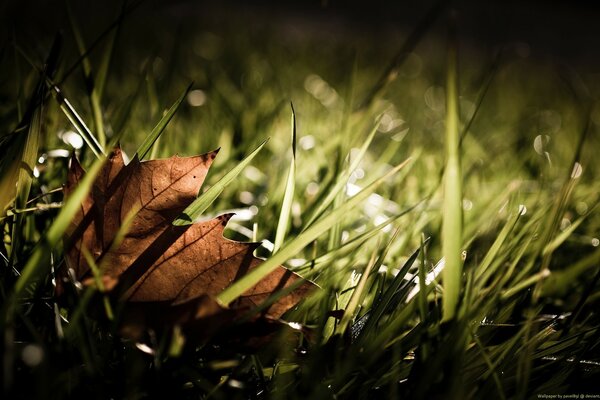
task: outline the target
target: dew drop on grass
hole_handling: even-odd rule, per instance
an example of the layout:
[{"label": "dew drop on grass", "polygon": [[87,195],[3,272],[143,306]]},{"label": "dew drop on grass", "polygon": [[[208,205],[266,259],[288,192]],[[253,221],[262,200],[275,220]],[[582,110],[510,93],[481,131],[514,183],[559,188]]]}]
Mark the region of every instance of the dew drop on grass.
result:
[{"label": "dew drop on grass", "polygon": [[600,239],[596,238],[592,238],[591,243],[592,246],[594,247],[598,247],[600,244]]},{"label": "dew drop on grass", "polygon": [[229,379],[228,381],[228,385],[233,388],[239,389],[243,389],[245,387],[244,383],[238,380],[234,379]]},{"label": "dew drop on grass", "polygon": [[588,209],[589,209],[587,204],[588,203],[581,201],[576,204],[576,210],[579,215],[583,215],[583,214],[587,213]]},{"label": "dew drop on grass", "polygon": [[520,206],[519,204],[519,214],[521,215],[525,215],[527,211],[527,207],[525,205],[521,204]]},{"label": "dew drop on grass", "polygon": [[59,137],[63,140],[63,142],[69,145],[75,149],[79,149],[82,148],[84,143],[82,137],[77,133],[73,131],[69,130],[62,133],[59,133]]},{"label": "dew drop on grass", "polygon": [[300,147],[304,150],[309,150],[315,147],[316,142],[314,136],[310,135],[305,135],[307,136],[304,136],[299,139],[299,143]]},{"label": "dew drop on grass", "polygon": [[42,361],[44,356],[44,352],[41,346],[34,344],[30,344],[25,346],[22,352],[22,359],[25,364],[30,367],[34,367],[39,365]]},{"label": "dew drop on grass", "polygon": [[578,162],[577,161],[574,165],[571,175],[572,180],[573,179],[576,179],[580,177],[583,171],[583,169],[580,163]]},{"label": "dew drop on grass", "polygon": [[189,92],[187,96],[187,101],[190,106],[194,107],[198,107],[203,105],[206,103],[207,97],[204,91],[197,89]]},{"label": "dew drop on grass", "polygon": [[473,203],[471,200],[467,199],[463,199],[462,204],[463,210],[468,211],[472,209],[473,207]]},{"label": "dew drop on grass", "polygon": [[253,204],[254,200],[254,196],[251,192],[247,191],[243,191],[239,193],[239,201],[244,204]]},{"label": "dew drop on grass", "polygon": [[537,135],[534,140],[533,146],[535,151],[540,155],[544,155],[546,151],[547,146],[550,140],[550,136],[546,135]]},{"label": "dew drop on grass", "polygon": [[434,111],[443,112],[445,107],[445,90],[440,86],[430,86],[426,91],[424,95],[424,99],[427,106]]}]

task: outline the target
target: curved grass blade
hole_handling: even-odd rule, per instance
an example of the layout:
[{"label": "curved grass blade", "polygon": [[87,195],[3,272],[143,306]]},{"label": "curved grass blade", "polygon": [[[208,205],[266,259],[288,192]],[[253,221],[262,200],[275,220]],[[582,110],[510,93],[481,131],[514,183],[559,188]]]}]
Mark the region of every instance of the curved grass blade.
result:
[{"label": "curved grass blade", "polygon": [[267,139],[256,149],[239,163],[238,165],[228,172],[217,182],[201,195],[185,209],[179,217],[173,221],[173,225],[178,226],[189,225],[199,218],[221,193],[227,185],[233,181],[267,143],[268,139]]},{"label": "curved grass blade", "polygon": [[168,124],[171,120],[181,104],[193,86],[193,81],[181,95],[165,114],[137,150],[136,154],[138,155],[141,161],[149,152],[156,141],[160,136]]},{"label": "curved grass blade", "polygon": [[342,216],[346,214],[359,204],[366,200],[370,194],[374,192],[385,180],[394,175],[401,169],[409,163],[411,158],[400,164],[378,179],[346,202],[338,208],[333,210],[310,227],[301,233],[282,247],[280,251],[257,267],[250,271],[240,279],[236,281],[217,296],[217,300],[226,306],[257,283],[281,264],[291,257],[297,254],[305,247],[336,224]]},{"label": "curved grass blade", "polygon": [[[63,94],[58,84],[55,83],[50,77],[46,76],[46,83],[50,88],[61,110],[72,124],[79,134],[90,148],[96,157],[99,158],[105,155],[103,148],[82,119],[65,96]],[[41,72],[41,70],[21,48],[15,45],[15,48],[28,63],[34,68]]]},{"label": "curved grass blade", "polygon": [[65,96],[62,93],[58,86],[51,83],[55,98],[60,108],[92,151],[97,158],[105,156],[103,148],[82,119]]},{"label": "curved grass blade", "polygon": [[86,88],[89,102],[92,113],[92,118],[94,130],[97,136],[99,143],[103,148],[106,144],[106,137],[103,120],[103,114],[100,102],[100,97],[89,57],[83,37],[79,26],[74,16],[68,0],[65,0],[65,4],[67,15],[71,28],[74,37],[82,60],[82,67],[86,84]]},{"label": "curved grass blade", "polygon": [[273,253],[277,252],[285,240],[285,236],[289,225],[291,214],[292,205],[295,189],[296,156],[296,118],[293,103],[290,103],[292,112],[291,121],[291,129],[292,135],[291,139],[292,149],[292,156],[288,173],[281,210],[278,222],[274,244]]},{"label": "curved grass blade", "polygon": [[462,226],[462,180],[460,164],[460,150],[458,96],[458,74],[457,67],[458,61],[456,37],[453,27],[451,27],[448,54],[446,92],[446,166],[444,176],[444,188],[442,238],[442,250],[446,263],[443,273],[443,284],[444,288],[443,303],[443,320],[447,321],[454,318],[459,299],[461,287],[462,265],[461,252],[463,227]]},{"label": "curved grass blade", "polygon": [[44,272],[49,263],[47,262],[52,249],[58,244],[71,221],[73,217],[80,208],[83,200],[88,193],[93,184],[95,178],[103,164],[104,159],[97,159],[65,203],[58,215],[46,234],[38,244],[29,258],[19,278],[14,287],[12,299],[16,299],[20,297],[25,288],[38,276]]},{"label": "curved grass blade", "polygon": [[379,117],[376,122],[373,128],[367,137],[367,138],[361,147],[357,155],[348,168],[340,174],[335,184],[328,194],[326,198],[321,201],[318,208],[315,210],[306,224],[306,227],[310,227],[323,213],[337,197],[341,191],[345,188],[348,180],[353,172],[357,169],[365,155],[380,125],[381,117]]}]

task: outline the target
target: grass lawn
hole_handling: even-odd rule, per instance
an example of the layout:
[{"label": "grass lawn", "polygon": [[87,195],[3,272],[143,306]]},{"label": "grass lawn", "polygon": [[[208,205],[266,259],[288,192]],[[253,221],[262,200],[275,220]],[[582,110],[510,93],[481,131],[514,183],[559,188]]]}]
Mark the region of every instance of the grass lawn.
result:
[{"label": "grass lawn", "polygon": [[[295,398],[538,399],[578,394],[600,396],[600,216],[596,208],[599,200],[600,91],[597,55],[586,61],[572,55],[584,26],[565,30],[563,58],[553,56],[550,38],[525,43],[493,31],[498,40],[475,36],[471,8],[482,7],[468,1],[452,13],[443,5],[402,7],[376,2],[362,14],[362,5],[288,3],[272,7],[267,3],[226,2],[218,6],[192,2],[128,1],[87,5],[70,0],[27,8],[12,1],[2,6],[5,32],[0,50],[0,203],[3,240],[0,252],[3,398],[185,398],[196,399]],[[203,320],[191,330],[173,321],[172,308],[154,310],[143,304],[135,315],[122,312],[124,303],[105,286],[102,274],[113,266],[86,250],[87,281],[71,272],[65,235],[94,185],[94,177],[117,144],[130,162],[203,154],[220,148],[196,202],[184,211],[186,219],[205,222],[226,212],[236,212],[223,233],[230,240],[261,243],[254,253],[266,261],[209,298],[221,312],[214,325]],[[258,318],[254,308],[251,319],[222,317],[236,308],[244,294],[280,264],[318,286],[277,320]],[[64,194],[72,155],[77,156],[88,176]],[[133,336],[123,331],[141,315],[159,321]],[[268,289],[269,301],[282,301],[290,290]],[[130,228],[123,219],[119,232],[125,251]],[[538,6],[544,19],[560,6]],[[587,38],[599,33],[590,24]]]}]

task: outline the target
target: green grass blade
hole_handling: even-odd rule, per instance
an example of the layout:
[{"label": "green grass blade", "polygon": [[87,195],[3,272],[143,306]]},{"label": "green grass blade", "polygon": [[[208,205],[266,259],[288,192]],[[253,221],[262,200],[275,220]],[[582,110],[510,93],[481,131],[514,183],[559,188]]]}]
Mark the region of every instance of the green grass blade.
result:
[{"label": "green grass blade", "polygon": [[102,166],[104,159],[98,159],[87,172],[76,188],[67,200],[46,234],[38,244],[30,257],[21,273],[20,277],[14,286],[13,299],[19,298],[26,287],[38,276],[42,273],[46,272],[46,268],[49,264],[48,259],[52,249],[58,244],[74,216],[81,207],[81,203],[88,193],[96,177]]},{"label": "green grass blade", "polygon": [[273,253],[276,253],[284,242],[286,233],[288,229],[291,217],[291,212],[295,189],[296,159],[296,117],[292,102],[291,104],[292,115],[291,118],[291,132],[292,156],[288,173],[281,210],[279,217],[274,244]]},{"label": "green grass blade", "polygon": [[103,148],[82,119],[68,100],[62,93],[58,86],[52,85],[54,96],[61,110],[69,120],[97,158],[102,158],[105,154]]},{"label": "green grass blade", "polygon": [[349,212],[360,203],[367,199],[369,195],[375,191],[385,180],[394,175],[408,163],[410,158],[396,167],[364,189],[338,208],[333,210],[286,244],[279,252],[271,257],[220,293],[217,298],[221,303],[227,305],[253,286],[281,264],[291,257],[297,254],[305,247],[314,240],[327,231],[338,222],[340,218]]},{"label": "green grass blade", "polygon": [[448,54],[446,92],[446,165],[444,179],[443,219],[442,228],[442,250],[446,263],[443,273],[444,292],[443,299],[443,320],[447,321],[454,318],[459,298],[461,287],[462,265],[461,253],[462,239],[462,181],[459,150],[460,141],[459,132],[458,87],[458,72],[457,68],[458,60],[456,38],[451,32]]},{"label": "green grass blade", "polygon": [[159,122],[147,137],[137,150],[136,154],[138,155],[141,161],[149,152],[156,141],[160,136],[164,130],[175,114],[181,104],[193,86],[193,81],[186,89],[182,94],[163,116]]},{"label": "green grass blade", "polygon": [[[398,272],[390,284],[382,294],[375,302],[370,311],[370,315],[361,332],[361,340],[366,340],[367,337],[372,337],[373,334],[377,334],[377,327],[379,322],[385,313],[389,311],[394,304],[394,299],[400,291],[401,287],[405,286],[407,282],[405,278],[406,275],[416,260],[418,256],[423,249],[422,245],[410,255]],[[427,244],[430,239],[425,239],[423,242],[423,246]],[[422,287],[427,283],[423,283]]]},{"label": "green grass blade", "polygon": [[221,193],[242,171],[252,160],[265,145],[267,143],[268,139],[267,139],[256,149],[245,158],[235,167],[224,175],[221,179],[212,186],[205,192],[200,195],[193,203],[188,206],[176,220],[172,224],[178,226],[189,225],[199,218]]},{"label": "green grass blade", "polygon": [[475,275],[476,280],[478,280],[478,287],[481,289],[487,280],[495,271],[495,269],[489,269],[490,267],[496,259],[500,250],[507,240],[509,235],[513,230],[521,214],[520,212],[516,212],[507,222],[496,238],[496,239],[477,268]]},{"label": "green grass blade", "polygon": [[352,160],[350,165],[338,178],[335,184],[326,197],[320,202],[319,207],[315,210],[306,224],[306,227],[311,226],[320,215],[326,210],[342,191],[345,187],[352,173],[357,169],[364,157],[376,133],[379,126],[381,117],[379,117],[371,131],[364,142],[354,160]]},{"label": "green grass blade", "polygon": [[349,254],[357,248],[365,244],[369,240],[379,234],[387,226],[391,224],[403,216],[409,213],[423,202],[420,202],[407,208],[398,214],[391,217],[382,223],[371,228],[357,236],[349,239],[338,247],[329,251],[326,253],[312,260],[311,264],[317,265],[330,262],[338,258],[344,257],[345,255]]},{"label": "green grass blade", "polygon": [[91,64],[81,30],[72,11],[68,0],[65,0],[65,5],[69,22],[79,51],[82,58],[82,64],[90,106],[92,113],[93,126],[99,142],[99,143],[103,148],[106,144],[106,136],[104,128],[102,107],[101,107],[99,94]]},{"label": "green grass blade", "polygon": [[96,73],[95,86],[96,87],[99,101],[102,100],[109,70],[113,57],[117,40],[122,24],[122,22],[126,12],[127,1],[123,0],[121,8],[115,29],[111,31],[108,38]]},{"label": "green grass blade", "polygon": [[372,269],[375,265],[376,255],[378,249],[375,249],[356,287],[353,292],[344,312],[342,319],[336,330],[336,334],[343,335],[354,316],[356,310],[362,297],[368,279]]},{"label": "green grass blade", "polygon": [[379,78],[359,105],[357,111],[368,109],[388,85],[396,79],[400,68],[406,59],[429,30],[430,30],[434,23],[445,8],[447,3],[443,1],[437,1],[422,19],[410,34],[405,40],[402,46]]},{"label": "green grass blade", "polygon": [[[591,213],[587,213],[579,218],[566,229],[556,236],[551,242],[547,244],[542,253],[544,255],[548,254],[553,252],[566,241],[581,224],[586,218]],[[595,205],[592,210],[596,208]]]}]

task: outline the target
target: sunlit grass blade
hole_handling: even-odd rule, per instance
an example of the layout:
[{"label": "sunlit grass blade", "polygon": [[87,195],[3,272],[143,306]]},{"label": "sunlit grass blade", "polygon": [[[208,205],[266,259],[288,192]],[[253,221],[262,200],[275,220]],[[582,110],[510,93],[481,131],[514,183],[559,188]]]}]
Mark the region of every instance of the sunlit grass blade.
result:
[{"label": "sunlit grass blade", "polygon": [[87,195],[99,171],[103,164],[104,159],[99,159],[94,162],[76,188],[64,204],[58,215],[29,258],[16,283],[12,295],[13,299],[19,298],[22,294],[24,290],[36,277],[45,272],[49,264],[47,261],[50,256],[51,251],[59,242],[74,216],[80,208],[83,200]]},{"label": "sunlit grass blade", "polygon": [[[384,314],[389,311],[394,305],[394,300],[401,291],[400,289],[404,286],[408,287],[409,282],[405,278],[409,270],[413,265],[422,249],[422,247],[420,247],[412,253],[404,263],[390,284],[380,296],[375,300],[373,305],[369,312],[368,318],[361,332],[361,340],[367,340],[366,338],[373,334],[377,333],[377,327]],[[423,241],[423,245],[427,245],[428,239]],[[399,232],[397,229],[396,234]]]},{"label": "sunlit grass blade", "polygon": [[459,112],[458,107],[458,60],[456,36],[451,27],[448,51],[446,93],[446,129],[445,144],[446,166],[444,176],[444,189],[442,235],[442,250],[446,263],[443,273],[443,284],[444,288],[443,303],[443,320],[449,320],[454,318],[460,295],[462,275],[462,261],[461,257],[462,249],[462,179],[460,161]]},{"label": "sunlit grass blade", "polygon": [[305,226],[308,227],[314,223],[332,203],[343,190],[346,186],[349,178],[353,172],[357,169],[364,157],[376,133],[379,126],[381,117],[379,117],[371,131],[365,140],[359,151],[348,167],[344,172],[339,175],[335,184],[331,189],[326,197],[320,202],[318,207],[312,214]]},{"label": "sunlit grass blade", "polygon": [[[376,252],[373,253],[372,258],[362,276],[349,302],[339,326],[337,333],[343,334],[351,320],[353,319],[355,310],[362,295],[362,291],[364,290],[367,278],[372,269],[378,270],[383,264],[392,245],[397,238],[401,230],[399,226],[395,231],[385,247],[383,248],[378,257],[375,263],[375,258]],[[382,309],[385,309],[389,303],[382,305]],[[378,321],[379,317],[374,318]],[[368,332],[368,323],[366,329]],[[369,320],[371,320],[371,316],[369,316]],[[391,301],[391,296],[389,300]]]},{"label": "sunlit grass blade", "polygon": [[[112,305],[104,284],[103,276],[103,272],[106,266],[105,258],[101,257],[98,264],[87,248],[82,248],[82,252],[88,265],[89,265],[94,279],[95,287],[88,287],[87,291],[81,299],[80,304],[81,310],[76,310],[76,312],[83,313],[89,301],[91,294],[87,292],[99,291],[102,294],[104,307],[107,318],[111,321],[115,319]],[[109,247],[105,254],[117,250],[126,236],[138,211],[132,208],[124,218]],[[71,320],[72,326],[76,325],[77,320]]]},{"label": "sunlit grass blade", "polygon": [[296,161],[296,118],[293,105],[291,102],[291,110],[292,114],[291,119],[291,134],[292,156],[290,163],[288,174],[285,186],[285,190],[275,236],[273,253],[277,252],[285,240],[285,236],[289,226],[295,189]]},{"label": "sunlit grass blade", "polygon": [[288,259],[301,251],[307,245],[324,233],[328,231],[332,226],[338,222],[340,218],[366,199],[372,193],[387,179],[395,174],[406,165],[411,160],[409,159],[396,167],[364,189],[338,208],[333,210],[328,214],[321,218],[310,227],[288,242],[282,247],[280,251],[236,281],[217,296],[218,301],[227,305],[253,286]]},{"label": "sunlit grass blade", "polygon": [[[105,288],[102,277],[100,269],[96,263],[96,262],[90,253],[86,248],[82,248],[82,253],[92,272],[92,273],[96,287],[101,293],[105,293]],[[114,313],[111,306],[108,296],[104,295],[103,298],[103,303],[106,315],[108,319],[112,321],[114,318]]]},{"label": "sunlit grass blade", "polygon": [[[93,134],[68,100],[63,94],[58,85],[54,83],[54,81],[48,77],[46,77],[47,84],[51,89],[53,95],[61,110],[90,148],[95,156],[99,158],[104,155],[104,151]],[[15,47],[19,52],[32,67],[39,70],[39,69],[36,65],[20,47],[16,46]]]},{"label": "sunlit grass blade", "polygon": [[375,264],[377,249],[372,254],[367,266],[363,272],[356,287],[353,292],[345,309],[342,319],[336,329],[336,334],[343,335],[353,318],[363,294],[367,280]]},{"label": "sunlit grass blade", "polygon": [[82,119],[68,100],[62,93],[58,86],[52,85],[54,96],[61,110],[69,120],[97,158],[105,156],[103,148]]},{"label": "sunlit grass blade", "polygon": [[136,152],[140,160],[144,159],[147,155],[156,141],[158,139],[177,111],[179,107],[193,86],[193,81],[186,89],[182,94],[163,116],[159,122],[145,139],[143,143],[139,147]]},{"label": "sunlit grass blade", "polygon": [[566,229],[565,229],[559,234],[549,243],[544,247],[542,254],[545,255],[554,251],[566,241],[575,231],[588,216],[597,208],[597,204],[591,208],[591,210],[584,215],[580,217],[574,222]]},{"label": "sunlit grass blade", "polygon": [[495,269],[490,269],[490,267],[496,260],[500,250],[507,240],[508,236],[514,228],[521,214],[519,211],[513,215],[505,225],[498,235],[496,239],[477,268],[475,274],[475,278],[479,280],[478,284],[481,289],[487,280],[495,271]]},{"label": "sunlit grass blade", "polygon": [[566,269],[562,270],[553,271],[547,279],[543,283],[541,290],[541,296],[543,297],[559,295],[564,295],[572,284],[584,273],[598,266],[600,262],[600,249],[597,250],[568,266]]},{"label": "sunlit grass blade", "polygon": [[207,191],[203,193],[193,202],[186,208],[178,218],[174,220],[173,225],[179,226],[191,224],[201,216],[216,199],[221,193],[242,171],[252,160],[265,145],[267,143],[268,139],[267,139],[256,149],[240,162],[232,169],[223,176],[220,180],[210,187]]},{"label": "sunlit grass blade", "polygon": [[389,218],[382,223],[371,228],[357,236],[349,239],[335,249],[330,250],[326,253],[312,260],[310,264],[314,266],[321,264],[330,262],[334,260],[345,256],[364,244],[369,240],[381,233],[385,228],[396,221],[403,216],[404,216],[415,210],[422,202],[416,204],[407,208],[398,214]]},{"label": "sunlit grass blade", "polygon": [[88,93],[88,97],[92,114],[93,127],[100,146],[104,148],[106,144],[106,137],[103,119],[103,114],[100,102],[100,97],[92,68],[91,62],[89,58],[84,39],[78,24],[70,6],[69,0],[65,0],[65,5],[72,32],[82,59],[82,66],[86,84],[86,88]]}]

